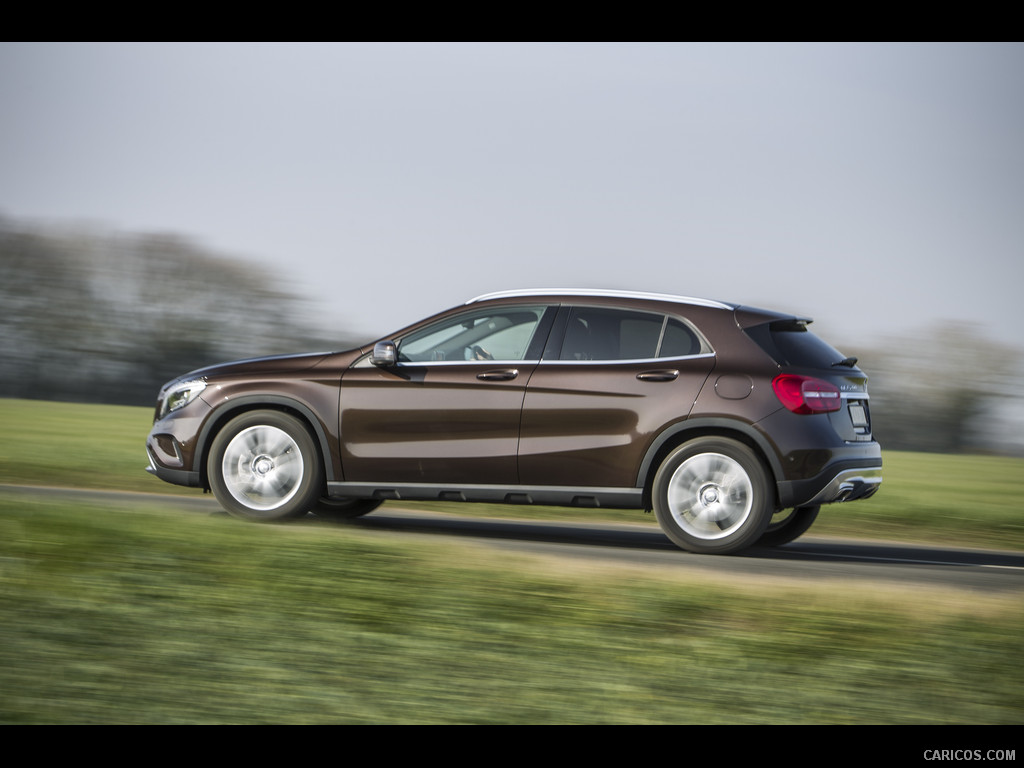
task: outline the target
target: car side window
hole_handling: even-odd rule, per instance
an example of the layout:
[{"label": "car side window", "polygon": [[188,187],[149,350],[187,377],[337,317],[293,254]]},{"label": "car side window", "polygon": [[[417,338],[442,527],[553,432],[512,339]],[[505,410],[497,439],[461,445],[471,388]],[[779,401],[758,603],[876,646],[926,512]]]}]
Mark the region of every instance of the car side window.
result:
[{"label": "car side window", "polygon": [[671,317],[667,320],[658,356],[662,358],[682,357],[700,354],[703,350],[701,340],[691,328],[679,320]]},{"label": "car side window", "polygon": [[639,360],[692,355],[701,352],[701,342],[694,332],[683,322],[660,314],[607,308],[574,307],[569,316],[559,358],[564,361],[605,360]]},{"label": "car side window", "polygon": [[483,312],[474,312],[451,317],[408,335],[399,342],[398,355],[399,362],[437,362],[493,360],[508,361],[521,361],[525,359],[546,307],[518,306]]}]

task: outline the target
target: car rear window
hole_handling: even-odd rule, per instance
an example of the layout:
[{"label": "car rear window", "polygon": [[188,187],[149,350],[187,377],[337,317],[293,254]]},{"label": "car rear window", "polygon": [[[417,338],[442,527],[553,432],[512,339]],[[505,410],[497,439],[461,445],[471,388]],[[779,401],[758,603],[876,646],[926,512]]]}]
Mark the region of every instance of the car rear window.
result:
[{"label": "car rear window", "polygon": [[806,322],[797,320],[783,320],[756,326],[746,329],[747,335],[753,340],[780,365],[793,367],[828,368],[843,360],[845,356],[808,330]]}]

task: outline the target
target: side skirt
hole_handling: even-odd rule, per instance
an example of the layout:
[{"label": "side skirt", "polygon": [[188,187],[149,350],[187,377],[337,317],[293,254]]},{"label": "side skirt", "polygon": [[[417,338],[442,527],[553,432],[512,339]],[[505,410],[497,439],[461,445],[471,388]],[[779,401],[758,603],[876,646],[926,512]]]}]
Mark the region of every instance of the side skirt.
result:
[{"label": "side skirt", "polygon": [[609,488],[544,486],[536,487],[517,487],[511,490],[508,486],[490,485],[432,484],[394,483],[386,484],[355,482],[328,482],[329,497],[340,498],[360,498],[386,500],[453,501],[517,504],[536,504],[573,507],[639,509],[643,506],[642,488]]}]

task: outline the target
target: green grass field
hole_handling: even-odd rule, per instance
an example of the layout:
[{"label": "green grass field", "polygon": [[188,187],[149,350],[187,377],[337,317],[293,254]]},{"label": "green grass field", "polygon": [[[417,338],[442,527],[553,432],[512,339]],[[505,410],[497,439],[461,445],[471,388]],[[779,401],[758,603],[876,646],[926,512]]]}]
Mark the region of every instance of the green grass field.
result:
[{"label": "green grass field", "polygon": [[[1024,714],[1024,602],[1018,593],[990,594],[914,586],[875,587],[820,580],[806,585],[716,577],[695,570],[616,566],[506,553],[488,547],[318,523],[268,527],[185,511],[160,494],[132,508],[93,500],[74,503],[6,492],[0,499],[0,723],[831,723],[1018,724]],[[898,538],[1020,549],[1019,500],[1023,474],[1018,460],[902,454],[886,457],[886,482],[876,499],[840,507],[811,533],[856,531]],[[151,416],[143,409],[0,401],[0,483],[179,492],[145,474],[142,445]],[[614,513],[614,519],[646,519],[639,513]],[[500,508],[509,517],[528,508]]]}]

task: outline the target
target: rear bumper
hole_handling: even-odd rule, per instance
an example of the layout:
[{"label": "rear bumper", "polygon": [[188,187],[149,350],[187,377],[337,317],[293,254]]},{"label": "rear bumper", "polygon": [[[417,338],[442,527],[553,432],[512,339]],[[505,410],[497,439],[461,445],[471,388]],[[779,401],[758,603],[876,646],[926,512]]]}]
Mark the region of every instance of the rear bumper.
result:
[{"label": "rear bumper", "polygon": [[882,481],[882,469],[880,465],[876,467],[846,470],[839,473],[815,496],[802,505],[816,505],[863,499],[870,497],[877,491]]},{"label": "rear bumper", "polygon": [[869,498],[876,493],[882,481],[882,463],[879,446],[875,442],[869,456],[863,456],[865,446],[858,446],[856,452],[862,455],[855,458],[843,458],[841,453],[833,455],[833,460],[829,462],[813,477],[779,482],[778,487],[781,508],[828,504]]}]

